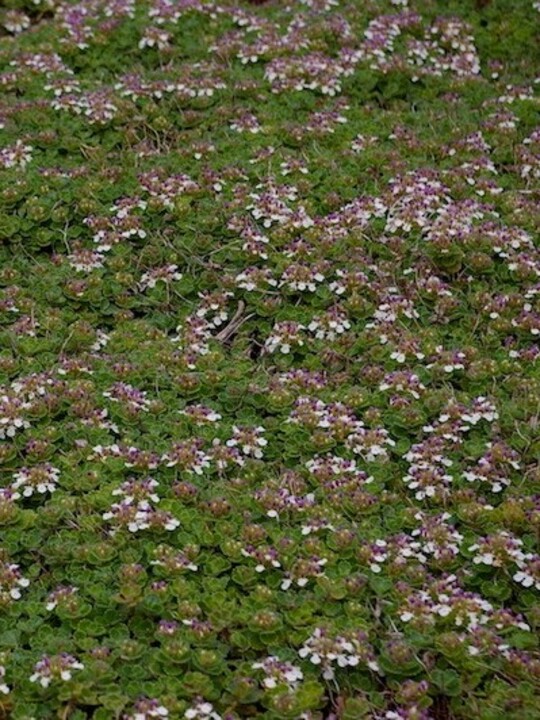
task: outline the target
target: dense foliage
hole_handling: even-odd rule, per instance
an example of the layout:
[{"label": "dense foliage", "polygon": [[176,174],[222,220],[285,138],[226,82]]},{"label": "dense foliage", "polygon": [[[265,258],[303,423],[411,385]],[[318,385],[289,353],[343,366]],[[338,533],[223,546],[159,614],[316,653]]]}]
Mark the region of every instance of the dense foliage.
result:
[{"label": "dense foliage", "polygon": [[0,718],[266,720],[529,720],[539,718],[540,456],[540,250],[534,239],[539,219],[538,32],[540,3],[529,0],[275,0],[262,4],[223,0],[7,0],[0,13]]}]

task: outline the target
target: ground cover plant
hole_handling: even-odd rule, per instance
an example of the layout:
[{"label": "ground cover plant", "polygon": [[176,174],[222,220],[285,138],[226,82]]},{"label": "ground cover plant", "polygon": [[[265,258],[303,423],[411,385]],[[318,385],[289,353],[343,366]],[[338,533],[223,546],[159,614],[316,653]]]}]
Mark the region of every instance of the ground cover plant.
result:
[{"label": "ground cover plant", "polygon": [[357,720],[528,720],[539,717],[540,533],[539,408],[540,254],[537,242],[540,153],[538,54],[540,4],[531,0],[301,0],[260,2],[189,0],[4,0],[0,16],[0,717],[18,719]]}]

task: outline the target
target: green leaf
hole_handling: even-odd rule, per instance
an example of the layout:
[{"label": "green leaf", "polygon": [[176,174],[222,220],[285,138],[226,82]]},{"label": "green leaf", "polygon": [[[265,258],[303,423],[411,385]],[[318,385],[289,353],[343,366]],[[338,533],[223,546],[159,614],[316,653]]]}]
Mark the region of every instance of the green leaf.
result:
[{"label": "green leaf", "polygon": [[459,675],[455,670],[449,669],[445,670],[441,669],[434,669],[431,674],[431,680],[436,688],[444,695],[449,696],[456,696],[460,694],[461,690],[461,681]]}]

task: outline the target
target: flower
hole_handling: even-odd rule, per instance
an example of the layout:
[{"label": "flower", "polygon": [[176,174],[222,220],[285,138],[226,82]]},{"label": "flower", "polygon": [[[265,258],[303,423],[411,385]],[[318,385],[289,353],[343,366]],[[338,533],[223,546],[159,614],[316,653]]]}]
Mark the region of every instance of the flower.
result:
[{"label": "flower", "polygon": [[60,474],[60,470],[49,463],[45,463],[28,468],[24,467],[19,471],[13,475],[14,482],[12,483],[11,488],[16,491],[21,489],[23,497],[31,497],[36,492],[40,494],[51,493],[56,491]]},{"label": "flower", "polygon": [[253,663],[252,668],[256,670],[262,670],[265,676],[262,681],[263,686],[267,689],[271,690],[284,685],[290,690],[295,690],[303,678],[303,673],[300,668],[287,661],[282,661],[276,656],[269,656],[263,660]]},{"label": "flower", "polygon": [[74,597],[78,591],[78,588],[73,586],[60,586],[48,595],[46,604],[46,608],[49,612],[53,610],[59,605]]},{"label": "flower", "polygon": [[159,700],[150,698],[142,697],[134,703],[132,714],[125,714],[122,716],[123,720],[149,720],[152,718],[167,718],[169,715],[169,711],[165,706],[161,704]]},{"label": "flower", "polygon": [[214,709],[213,705],[209,702],[199,699],[189,708],[185,711],[184,716],[187,720],[222,720],[222,718]]},{"label": "flower", "polygon": [[324,679],[331,680],[335,677],[334,664],[341,668],[354,667],[362,663],[375,672],[380,671],[374,655],[372,647],[367,641],[366,633],[360,632],[344,635],[333,635],[323,628],[316,628],[298,653],[301,658],[309,658],[312,664],[321,666]]},{"label": "flower", "polygon": [[32,159],[33,146],[25,145],[22,140],[17,140],[14,146],[3,148],[0,152],[0,167],[7,168],[12,168],[16,167],[23,169],[29,164]]},{"label": "flower", "polygon": [[27,588],[31,582],[22,576],[19,565],[11,563],[3,559],[0,559],[0,601],[3,603],[13,600],[19,600],[21,597],[21,588]]},{"label": "flower", "polygon": [[266,430],[261,426],[254,428],[233,426],[233,437],[226,441],[226,445],[233,448],[238,446],[242,451],[244,455],[252,456],[260,460],[263,456],[263,449],[269,442],[261,436]]},{"label": "flower", "polygon": [[0,397],[0,439],[13,438],[18,431],[26,429],[30,427],[30,423],[24,415],[26,411],[30,409],[31,405],[29,402],[21,400],[17,397],[2,394]]},{"label": "flower", "polygon": [[72,679],[72,672],[75,670],[80,670],[84,669],[84,665],[74,657],[66,653],[61,653],[63,654],[52,656],[43,655],[41,659],[34,665],[34,672],[30,677],[30,682],[38,682],[43,688],[47,688],[53,681],[61,680],[66,682]]},{"label": "flower", "polygon": [[267,338],[265,342],[265,350],[269,353],[273,353],[278,349],[283,354],[289,354],[294,346],[301,347],[305,344],[300,333],[307,328],[301,324],[296,322],[283,321],[275,324],[271,334]]},{"label": "flower", "polygon": [[10,687],[4,682],[3,681],[5,677],[6,673],[6,668],[2,665],[0,665],[0,693],[4,694],[6,695],[10,693]]}]

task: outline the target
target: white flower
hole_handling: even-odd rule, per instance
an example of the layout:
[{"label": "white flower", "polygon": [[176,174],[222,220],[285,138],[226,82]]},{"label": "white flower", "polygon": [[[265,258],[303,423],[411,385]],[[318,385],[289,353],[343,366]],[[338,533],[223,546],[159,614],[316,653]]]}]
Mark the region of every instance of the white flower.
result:
[{"label": "white flower", "polygon": [[514,574],[513,580],[517,582],[526,588],[531,587],[535,584],[534,578],[529,574],[521,570]]},{"label": "white flower", "polygon": [[222,720],[221,716],[213,710],[213,706],[210,702],[201,701],[185,711],[184,716],[187,720]]},{"label": "white flower", "polygon": [[49,464],[42,464],[29,468],[23,468],[18,472],[13,474],[14,481],[10,487],[14,490],[22,489],[22,495],[25,497],[31,497],[36,492],[43,495],[47,492],[54,492],[56,489],[56,485],[59,479],[60,471],[56,468]]},{"label": "white flower", "polygon": [[30,682],[38,682],[43,688],[47,688],[54,679],[60,679],[64,681],[69,681],[72,677],[72,670],[80,670],[84,669],[84,665],[75,658],[67,653],[49,657],[44,655],[41,660],[37,662],[34,668],[34,672],[30,677]]},{"label": "white flower", "polygon": [[4,666],[0,665],[0,693],[4,694],[8,694],[10,693],[10,689],[8,685],[3,682],[2,682],[5,676],[6,672],[6,670]]}]

